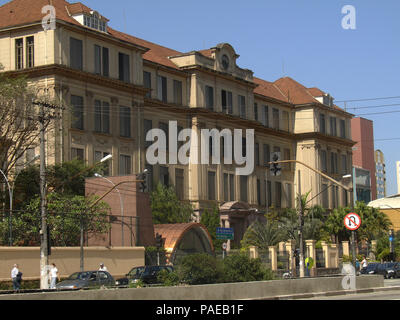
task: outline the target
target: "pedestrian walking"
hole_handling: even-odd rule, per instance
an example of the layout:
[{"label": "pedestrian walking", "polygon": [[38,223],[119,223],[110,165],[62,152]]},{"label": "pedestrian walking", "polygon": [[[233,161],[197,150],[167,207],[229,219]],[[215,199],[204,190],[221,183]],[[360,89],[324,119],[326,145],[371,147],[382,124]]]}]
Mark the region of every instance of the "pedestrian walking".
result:
[{"label": "pedestrian walking", "polygon": [[362,261],[361,263],[362,271],[365,271],[368,265],[368,263],[366,257],[364,256]]},{"label": "pedestrian walking", "polygon": [[100,266],[99,271],[104,271],[108,272],[108,270],[106,266],[105,267],[104,263],[100,263]]},{"label": "pedestrian walking", "polygon": [[19,277],[20,272],[17,264],[14,264],[14,265],[11,271],[11,277],[13,285],[13,290],[16,291],[20,290],[21,279],[22,273]]},{"label": "pedestrian walking", "polygon": [[50,270],[51,281],[50,285],[50,289],[56,289],[57,278],[59,280],[60,280],[58,270],[54,262],[53,264],[52,262],[52,266]]}]

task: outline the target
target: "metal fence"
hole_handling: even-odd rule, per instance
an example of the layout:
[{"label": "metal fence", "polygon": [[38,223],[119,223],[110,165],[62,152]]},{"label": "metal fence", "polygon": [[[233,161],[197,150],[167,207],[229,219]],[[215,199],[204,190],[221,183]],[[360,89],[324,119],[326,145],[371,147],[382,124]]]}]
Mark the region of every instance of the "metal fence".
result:
[{"label": "metal fence", "polygon": [[325,268],[325,257],[323,249],[316,249],[316,267],[319,268]]},{"label": "metal fence", "polygon": [[277,268],[283,270],[289,270],[290,266],[289,265],[289,253],[286,251],[280,251],[282,252],[278,252],[277,257]]},{"label": "metal fence", "polygon": [[259,257],[262,263],[263,264],[267,267],[270,268],[271,266],[271,261],[270,257],[269,250],[259,250],[258,255],[259,253]]}]

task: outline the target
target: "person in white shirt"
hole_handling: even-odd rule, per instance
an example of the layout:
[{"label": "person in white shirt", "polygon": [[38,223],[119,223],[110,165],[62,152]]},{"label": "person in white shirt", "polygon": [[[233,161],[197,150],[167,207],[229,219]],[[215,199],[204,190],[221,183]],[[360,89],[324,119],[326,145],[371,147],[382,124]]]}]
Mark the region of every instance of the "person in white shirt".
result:
[{"label": "person in white shirt", "polygon": [[52,266],[50,270],[51,281],[50,285],[50,289],[56,289],[56,287],[57,277],[59,280],[58,270],[55,264],[56,263],[52,263]]},{"label": "person in white shirt", "polygon": [[99,271],[108,271],[107,267],[105,267],[104,263],[100,263],[100,266]]},{"label": "person in white shirt", "polygon": [[18,280],[17,276],[19,272],[18,265],[16,264],[14,264],[13,269],[11,271],[11,275],[13,286],[13,288],[15,291],[20,289],[20,284]]},{"label": "person in white shirt", "polygon": [[364,256],[362,261],[361,264],[362,270],[365,270],[367,268],[368,264],[366,257]]}]

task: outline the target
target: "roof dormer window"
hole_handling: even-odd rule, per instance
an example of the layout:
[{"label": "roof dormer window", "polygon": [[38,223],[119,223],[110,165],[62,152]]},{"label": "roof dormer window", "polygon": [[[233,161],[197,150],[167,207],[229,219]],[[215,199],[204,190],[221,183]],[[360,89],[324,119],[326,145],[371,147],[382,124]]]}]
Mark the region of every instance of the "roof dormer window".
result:
[{"label": "roof dormer window", "polygon": [[94,12],[94,13],[90,15],[84,14],[84,19],[83,21],[85,26],[89,27],[90,28],[95,29],[102,32],[106,32],[107,30],[107,22],[101,18],[98,13]]}]

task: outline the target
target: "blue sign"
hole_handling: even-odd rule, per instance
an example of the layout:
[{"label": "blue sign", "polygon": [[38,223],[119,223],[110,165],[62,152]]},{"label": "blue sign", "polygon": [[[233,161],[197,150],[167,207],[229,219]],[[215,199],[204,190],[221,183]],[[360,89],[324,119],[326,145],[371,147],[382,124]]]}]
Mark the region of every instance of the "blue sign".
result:
[{"label": "blue sign", "polygon": [[216,233],[216,235],[217,239],[222,240],[234,240],[234,229],[232,228],[217,228]]},{"label": "blue sign", "polygon": [[393,242],[394,239],[393,236],[390,236],[389,239],[390,242]]}]

